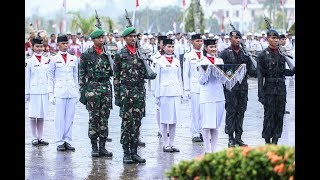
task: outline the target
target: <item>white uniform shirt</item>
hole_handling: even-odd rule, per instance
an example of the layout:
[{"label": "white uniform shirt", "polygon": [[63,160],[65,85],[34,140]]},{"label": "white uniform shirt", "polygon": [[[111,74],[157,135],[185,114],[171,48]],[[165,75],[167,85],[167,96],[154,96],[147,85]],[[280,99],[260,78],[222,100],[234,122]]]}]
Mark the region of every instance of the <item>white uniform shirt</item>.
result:
[{"label": "white uniform shirt", "polygon": [[60,51],[54,56],[52,56],[52,58],[49,64],[48,77],[49,82],[48,91],[50,93],[54,93],[54,97],[63,98],[74,98],[79,97],[78,78],[78,68],[77,57],[68,53],[67,54],[67,58],[66,63],[60,53],[64,53]]},{"label": "white uniform shirt", "polygon": [[181,72],[180,61],[176,58],[173,57],[173,60],[171,64],[166,58],[165,55],[162,55],[157,62],[156,67],[156,71],[157,75],[155,81],[155,97],[158,98],[161,96],[181,96],[183,95],[182,84]]},{"label": "white uniform shirt", "polygon": [[41,62],[39,62],[35,55],[35,53],[32,53],[34,54],[26,59],[25,78],[25,94],[47,94],[48,92],[48,80],[47,73],[49,65],[50,60],[49,57],[42,55],[41,58]]},{"label": "white uniform shirt", "polygon": [[[200,88],[199,103],[204,103],[213,102],[224,101],[225,99],[223,87],[222,83],[215,77],[211,73],[207,74],[201,66],[202,65],[208,65],[212,64],[208,59],[207,57],[204,57],[202,61],[199,64],[199,74],[200,74],[199,78]],[[220,58],[215,57],[214,60],[214,64],[224,64],[223,60]]]},{"label": "white uniform shirt", "polygon": [[193,49],[189,52],[184,54],[183,70],[184,88],[185,91],[189,91],[189,89],[191,93],[199,93],[199,83],[198,81],[199,77],[199,73],[197,69],[198,65],[198,64],[203,56],[203,52],[201,50],[200,53],[200,59],[199,59],[195,49]]}]

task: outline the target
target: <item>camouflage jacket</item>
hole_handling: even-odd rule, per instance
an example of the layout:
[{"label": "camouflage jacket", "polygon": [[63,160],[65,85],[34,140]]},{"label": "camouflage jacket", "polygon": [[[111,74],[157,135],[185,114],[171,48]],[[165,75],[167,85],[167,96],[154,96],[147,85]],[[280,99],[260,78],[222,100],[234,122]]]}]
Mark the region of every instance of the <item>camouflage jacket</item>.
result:
[{"label": "camouflage jacket", "polygon": [[136,54],[135,55],[131,54],[127,47],[123,47],[115,56],[114,73],[114,91],[115,99],[120,101],[120,97],[136,97],[138,93],[140,95],[145,96],[145,90],[144,85],[145,81],[143,80],[147,78],[147,73],[146,69],[142,60],[138,58]]},{"label": "camouflage jacket", "polygon": [[111,76],[113,76],[113,72],[111,68],[110,63],[107,56],[103,53],[99,56],[92,46],[88,49],[82,54],[80,58],[79,69],[79,81],[80,93],[83,94],[87,91],[91,91],[95,88],[100,88],[96,86],[90,86],[90,82],[95,82],[105,84],[111,86],[110,79]]}]

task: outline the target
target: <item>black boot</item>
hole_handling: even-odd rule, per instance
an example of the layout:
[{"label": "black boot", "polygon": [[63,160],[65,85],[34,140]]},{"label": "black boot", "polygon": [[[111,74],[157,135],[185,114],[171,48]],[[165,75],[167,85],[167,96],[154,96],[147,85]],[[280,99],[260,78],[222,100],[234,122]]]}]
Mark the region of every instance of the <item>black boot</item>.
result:
[{"label": "black boot", "polygon": [[265,143],[268,144],[270,144],[271,143],[270,138],[263,138],[265,139]]},{"label": "black boot", "polygon": [[236,144],[238,144],[240,146],[247,146],[249,145],[245,144],[241,138],[241,134],[240,133],[236,133],[236,137],[235,138]]},{"label": "black boot", "polygon": [[130,144],[131,153],[131,157],[134,163],[145,163],[146,161],[146,160],[140,157],[137,153],[137,146],[138,148],[137,144]]},{"label": "black boot", "polygon": [[109,133],[109,127],[107,127],[106,130],[106,141],[108,142],[112,142],[112,139],[108,137]]},{"label": "black boot", "polygon": [[127,145],[122,145],[124,153],[123,162],[123,163],[128,164],[132,164],[133,162],[132,158],[131,157],[130,149],[129,144],[125,144]]},{"label": "black boot", "polygon": [[91,139],[92,149],[91,156],[94,157],[99,157],[99,152],[97,143],[97,139]]},{"label": "black boot", "polygon": [[229,134],[229,138],[228,147],[235,147],[236,143],[235,138],[234,140],[233,134]]},{"label": "black boot", "polygon": [[272,144],[277,144],[278,142],[278,138],[274,138],[276,137],[272,138]]},{"label": "black boot", "polygon": [[113,153],[106,150],[105,147],[106,138],[100,138],[99,136],[99,154],[100,156],[111,157],[113,156]]},{"label": "black boot", "polygon": [[139,139],[138,140],[138,146],[143,147],[145,147],[146,144]]}]

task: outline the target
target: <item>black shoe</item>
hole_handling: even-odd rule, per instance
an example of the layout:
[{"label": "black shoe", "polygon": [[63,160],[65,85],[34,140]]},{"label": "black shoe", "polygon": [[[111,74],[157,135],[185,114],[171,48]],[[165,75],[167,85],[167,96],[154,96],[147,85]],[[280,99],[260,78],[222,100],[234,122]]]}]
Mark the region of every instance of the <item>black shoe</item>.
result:
[{"label": "black shoe", "polygon": [[146,161],[146,160],[142,158],[137,154],[132,154],[131,157],[134,163],[145,163]]},{"label": "black shoe", "polygon": [[240,146],[248,146],[248,145],[244,143],[241,139],[236,139],[236,144],[238,144]]},{"label": "black shoe", "polygon": [[38,139],[33,139],[32,141],[32,145],[35,146],[39,145],[39,143]]},{"label": "black shoe", "polygon": [[193,137],[192,140],[192,142],[204,142],[199,138],[201,137]]},{"label": "black shoe", "polygon": [[278,142],[278,138],[272,138],[272,144],[277,144]]},{"label": "black shoe", "polygon": [[138,146],[143,147],[145,147],[147,145],[139,139],[138,142]]},{"label": "black shoe", "polygon": [[163,148],[163,152],[174,152],[172,148],[169,146],[164,146]]},{"label": "black shoe", "polygon": [[162,135],[159,131],[157,136],[160,138],[162,137]]},{"label": "black shoe", "polygon": [[99,153],[98,150],[92,150],[91,155],[93,157],[99,157]]},{"label": "black shoe", "polygon": [[290,111],[285,111],[285,114],[290,114]]},{"label": "black shoe", "polygon": [[68,150],[75,151],[75,148],[71,146],[68,142],[65,142],[64,145],[67,151]]},{"label": "black shoe", "polygon": [[99,154],[100,156],[111,157],[113,156],[113,153],[108,151],[104,148],[100,148],[99,150]]},{"label": "black shoe", "polygon": [[128,164],[132,164],[133,162],[132,158],[130,154],[131,153],[127,154],[125,152],[123,159],[123,163]]},{"label": "black shoe", "polygon": [[49,143],[45,141],[42,139],[41,138],[38,142],[39,145],[48,145]]},{"label": "black shoe", "polygon": [[167,132],[167,137],[169,137],[169,132]]},{"label": "black shoe", "polygon": [[228,146],[229,147],[235,147],[236,143],[235,139],[229,139]]},{"label": "black shoe", "polygon": [[173,151],[174,152],[180,152],[180,151],[177,147],[173,146],[171,146],[171,148]]},{"label": "black shoe", "polygon": [[107,137],[106,140],[108,142],[112,142],[112,139]]},{"label": "black shoe", "polygon": [[66,149],[65,144],[61,144],[63,145],[58,145],[57,147],[57,151],[66,151]]},{"label": "black shoe", "polygon": [[271,144],[270,138],[264,138],[265,140],[266,145],[267,144]]}]

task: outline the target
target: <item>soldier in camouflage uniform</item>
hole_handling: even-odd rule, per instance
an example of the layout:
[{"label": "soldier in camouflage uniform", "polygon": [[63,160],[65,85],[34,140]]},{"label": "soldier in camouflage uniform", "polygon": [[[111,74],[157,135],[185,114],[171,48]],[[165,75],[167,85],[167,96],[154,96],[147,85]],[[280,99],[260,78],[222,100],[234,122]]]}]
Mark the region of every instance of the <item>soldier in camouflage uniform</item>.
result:
[{"label": "soldier in camouflage uniform", "polygon": [[121,137],[120,142],[122,145],[124,153],[123,162],[128,164],[133,163],[143,163],[147,162],[137,154],[138,141],[140,132],[141,121],[145,114],[145,110],[146,90],[144,85],[144,81],[147,77],[147,72],[142,60],[137,57],[136,38],[136,32],[134,27],[128,27],[123,31],[122,36],[126,42],[126,46],[121,49],[115,56],[114,77],[114,86],[115,104],[120,107],[120,117],[122,118],[121,129]]},{"label": "soldier in camouflage uniform", "polygon": [[[92,157],[104,156],[108,157],[112,157],[113,154],[105,149],[105,143],[107,139],[108,120],[110,113],[110,109],[112,109],[112,85],[110,79],[113,74],[112,68],[108,59],[108,57],[103,51],[104,35],[105,31],[101,29],[95,29],[90,35],[94,43],[95,44],[82,54],[80,58],[79,75],[80,95],[81,93],[80,102],[85,105],[89,113],[89,126],[88,135],[91,141],[92,147]],[[99,149],[97,144],[99,136]]]}]

